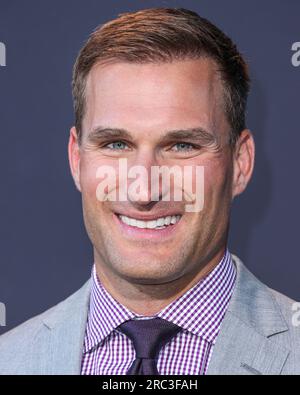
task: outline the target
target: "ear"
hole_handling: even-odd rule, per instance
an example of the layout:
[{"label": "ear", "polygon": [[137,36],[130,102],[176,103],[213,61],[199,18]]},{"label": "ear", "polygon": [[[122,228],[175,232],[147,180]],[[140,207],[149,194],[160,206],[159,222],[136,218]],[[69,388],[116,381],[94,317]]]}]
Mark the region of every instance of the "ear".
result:
[{"label": "ear", "polygon": [[253,172],[255,155],[255,145],[252,133],[247,129],[242,131],[234,149],[233,156],[233,173],[232,198],[242,193],[246,189],[247,185],[251,178]]},{"label": "ear", "polygon": [[81,192],[80,178],[80,151],[77,131],[75,127],[70,128],[70,133],[68,147],[68,153],[70,169],[76,186],[79,191]]}]

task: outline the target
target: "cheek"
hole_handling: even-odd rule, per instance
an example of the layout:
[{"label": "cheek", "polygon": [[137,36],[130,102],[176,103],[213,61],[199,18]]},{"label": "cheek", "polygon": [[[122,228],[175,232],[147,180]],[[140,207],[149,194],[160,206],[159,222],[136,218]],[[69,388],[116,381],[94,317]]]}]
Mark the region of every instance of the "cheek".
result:
[{"label": "cheek", "polygon": [[222,202],[227,203],[227,200],[229,197],[231,189],[232,171],[229,163],[225,161],[212,161],[204,166],[204,208],[208,206],[214,205],[217,203],[222,205]]},{"label": "cheek", "polygon": [[82,190],[83,195],[85,196],[89,196],[89,198],[93,198],[94,196],[96,199],[96,190],[98,181],[96,177],[98,165],[97,164],[90,161],[83,161],[81,164],[80,175],[80,179]]},{"label": "cheek", "polygon": [[[110,190],[115,189],[117,177],[118,177],[118,166],[115,160],[108,159],[108,158],[99,157],[99,155],[93,153],[85,154],[81,160],[80,175],[80,179],[82,190],[83,196],[91,201],[95,201],[99,204],[103,201],[98,199],[97,198],[97,191],[99,191],[99,187],[105,185],[104,189],[106,193]],[[109,187],[105,187],[108,183]]]}]

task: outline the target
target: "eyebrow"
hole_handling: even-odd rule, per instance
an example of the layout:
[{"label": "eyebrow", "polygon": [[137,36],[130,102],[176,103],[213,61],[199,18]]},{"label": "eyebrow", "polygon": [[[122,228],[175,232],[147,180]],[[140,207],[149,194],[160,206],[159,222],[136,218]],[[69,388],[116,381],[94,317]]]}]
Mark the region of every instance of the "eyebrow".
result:
[{"label": "eyebrow", "polygon": [[207,144],[214,142],[216,139],[216,137],[214,133],[208,131],[202,127],[197,127],[193,128],[183,129],[173,130],[167,131],[165,135],[161,138],[162,143],[163,142],[171,140],[186,140],[184,139],[191,141],[200,141]]},{"label": "eyebrow", "polygon": [[115,138],[120,138],[120,137],[129,139],[132,137],[131,136],[130,132],[124,129],[120,128],[116,128],[104,127],[99,126],[92,129],[92,130],[88,135],[88,139],[92,141],[95,140],[107,138],[112,138],[117,137]]},{"label": "eyebrow", "polygon": [[[160,142],[163,143],[167,141],[174,140],[180,140],[187,139],[191,141],[200,141],[204,144],[209,144],[216,141],[216,135],[202,127],[194,127],[196,128],[179,129],[166,131],[164,135],[161,137]],[[97,126],[89,133],[88,138],[91,141],[96,141],[100,139],[113,138],[117,138],[132,139],[132,134],[128,130],[121,128],[107,127]]]}]

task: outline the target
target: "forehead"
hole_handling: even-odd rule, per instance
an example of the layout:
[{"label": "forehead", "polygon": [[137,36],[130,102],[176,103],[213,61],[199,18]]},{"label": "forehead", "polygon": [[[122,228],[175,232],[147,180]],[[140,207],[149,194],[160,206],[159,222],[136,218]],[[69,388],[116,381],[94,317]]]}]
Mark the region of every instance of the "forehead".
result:
[{"label": "forehead", "polygon": [[86,87],[86,112],[83,123],[83,130],[89,130],[99,125],[111,127],[120,127],[135,131],[158,133],[167,128],[196,127],[201,126],[209,130],[219,129],[224,123],[224,119],[222,85],[214,63],[211,59],[204,58],[196,60],[175,61],[171,63],[152,63],[146,64],[118,63],[94,66],[88,76]]}]

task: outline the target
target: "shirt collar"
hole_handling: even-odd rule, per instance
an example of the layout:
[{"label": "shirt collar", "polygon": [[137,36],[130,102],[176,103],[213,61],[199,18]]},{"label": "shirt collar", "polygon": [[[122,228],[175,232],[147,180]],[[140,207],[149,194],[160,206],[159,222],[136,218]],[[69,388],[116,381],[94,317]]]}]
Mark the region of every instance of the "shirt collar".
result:
[{"label": "shirt collar", "polygon": [[115,329],[124,322],[135,317],[135,314],[115,300],[103,286],[100,281],[96,273],[95,264],[92,270],[92,277],[91,292],[89,310],[85,340],[85,352],[90,350],[102,341]]},{"label": "shirt collar", "polygon": [[[169,321],[194,334],[202,337],[208,341],[214,343],[216,339],[221,323],[226,311],[234,287],[236,275],[236,268],[227,249],[225,254],[217,266],[204,278],[179,298],[168,305],[155,316]],[[115,300],[103,286],[98,278],[94,265],[92,271],[92,282],[89,311],[86,331],[84,351],[87,352],[96,346],[115,330],[120,325],[127,320],[140,317]]]},{"label": "shirt collar", "polygon": [[227,249],[225,254],[217,266],[203,279],[179,298],[163,309],[157,316],[173,323],[190,332],[201,337],[209,342],[214,343],[219,332],[220,326],[225,314],[233,291],[236,278],[236,268],[232,260],[231,255]]}]

